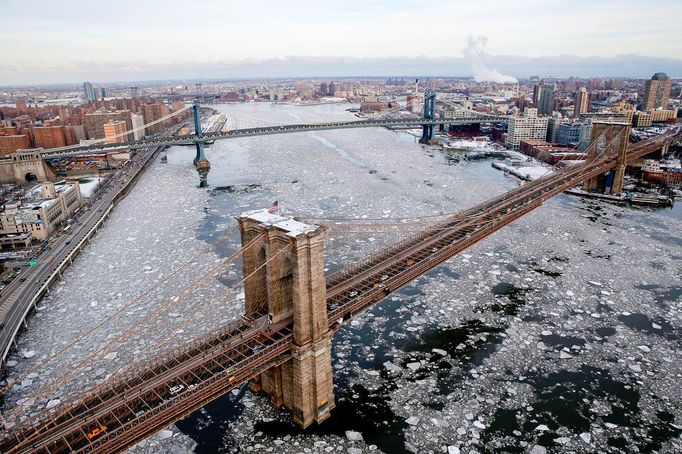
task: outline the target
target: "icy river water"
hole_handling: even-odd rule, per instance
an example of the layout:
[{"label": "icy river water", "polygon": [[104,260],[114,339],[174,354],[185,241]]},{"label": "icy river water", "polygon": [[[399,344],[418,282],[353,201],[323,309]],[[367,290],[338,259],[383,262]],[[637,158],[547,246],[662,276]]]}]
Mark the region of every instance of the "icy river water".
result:
[{"label": "icy river water", "polygon": [[[244,388],[231,392],[135,448],[135,452],[418,453],[477,452],[681,452],[682,442],[682,205],[662,211],[631,209],[562,195],[394,294],[345,327],[335,336],[333,357],[337,406],[328,422],[303,432],[292,426],[286,413],[272,409],[264,396],[254,396]],[[378,218],[405,225],[394,233],[346,235],[330,230],[325,243],[327,271],[332,272],[420,228],[417,222],[400,220],[461,210],[521,184],[490,167],[490,161],[461,161],[450,155],[422,148],[410,134],[382,129],[360,129],[224,140],[207,147],[211,167],[208,190],[198,188],[191,147],[171,147],[167,164],[155,163],[32,317],[11,360],[10,378],[24,378],[9,389],[3,410],[22,406],[28,413],[113,375],[120,367],[143,360],[164,345],[179,345],[232,319],[242,311],[238,291],[224,292],[241,277],[240,264],[229,265],[196,288],[187,286],[239,248],[238,234],[213,244],[235,226],[234,216],[249,209],[266,208],[276,199],[284,213],[332,226],[335,218]],[[229,119],[228,127],[352,119],[345,106],[298,106],[266,104],[215,105]],[[91,330],[95,331],[70,349],[70,342]],[[191,258],[191,265],[172,273]]]}]

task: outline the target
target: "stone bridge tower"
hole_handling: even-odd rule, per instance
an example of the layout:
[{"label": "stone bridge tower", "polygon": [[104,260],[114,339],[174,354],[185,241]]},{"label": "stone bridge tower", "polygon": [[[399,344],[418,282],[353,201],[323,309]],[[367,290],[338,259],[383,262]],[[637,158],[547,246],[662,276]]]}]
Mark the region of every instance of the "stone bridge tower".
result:
[{"label": "stone bridge tower", "polygon": [[294,422],[305,428],[314,422],[319,423],[327,418],[334,405],[331,353],[331,333],[328,322],[326,300],[326,281],[324,275],[324,231],[322,227],[309,225],[271,213],[265,210],[247,212],[238,217],[243,245],[254,243],[243,252],[243,274],[248,277],[245,282],[245,315],[254,316],[267,313],[271,324],[293,324],[293,358],[283,365],[269,369],[253,381],[252,390],[267,392],[274,406],[288,408],[292,413]]},{"label": "stone bridge tower", "polygon": [[[630,131],[630,125],[627,123],[605,122],[594,122],[592,125],[591,143],[598,139],[597,145],[588,153],[588,160],[603,154],[616,158],[616,167],[604,175],[598,175],[585,182],[584,186],[585,190],[592,192],[598,192],[614,194],[622,193],[625,170],[627,163],[626,157]],[[603,137],[599,139],[603,132]]]}]

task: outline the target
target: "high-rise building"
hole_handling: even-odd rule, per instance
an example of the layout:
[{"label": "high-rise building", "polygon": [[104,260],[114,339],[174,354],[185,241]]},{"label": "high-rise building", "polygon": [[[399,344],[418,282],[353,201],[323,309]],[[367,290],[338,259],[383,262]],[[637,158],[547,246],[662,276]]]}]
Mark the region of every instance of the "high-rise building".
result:
[{"label": "high-rise building", "polygon": [[0,156],[5,156],[14,152],[20,149],[28,149],[31,147],[29,137],[26,135],[12,134],[14,135],[0,135]]},{"label": "high-rise building", "polygon": [[110,120],[103,125],[104,135],[105,139],[105,143],[121,143],[126,141],[126,136],[120,134],[124,134],[127,130],[125,121],[118,121]]},{"label": "high-rise building", "polygon": [[576,145],[579,151],[583,151],[588,148],[590,144],[589,141],[590,138],[592,125],[591,120],[587,119],[583,121],[575,120],[571,122],[560,124],[556,142],[562,145]]},{"label": "high-rise building", "polygon": [[570,120],[559,115],[560,114],[555,114],[548,118],[548,126],[547,130],[546,141],[550,143],[556,143],[558,135],[560,125],[566,123],[570,122]]},{"label": "high-rise building", "polygon": [[[104,138],[104,124],[110,120],[119,121],[124,121],[128,130],[132,128],[131,112],[126,110],[120,110],[116,111],[101,111],[85,114],[85,119],[84,124],[88,139],[99,139]],[[132,134],[130,134],[127,139],[132,141]]]},{"label": "high-rise building", "polygon": [[574,99],[574,112],[573,116],[576,118],[580,115],[588,111],[589,103],[589,95],[586,88],[582,87],[576,91]]},{"label": "high-rise building", "polygon": [[[144,127],[144,120],[142,115],[136,114],[132,114],[131,117],[132,122],[132,126],[133,130]],[[143,138],[145,134],[145,129],[140,129],[133,132],[133,136],[134,140],[139,140]]]},{"label": "high-rise building", "polygon": [[554,84],[550,86],[543,85],[539,92],[538,101],[536,105],[538,110],[538,113],[542,115],[550,115],[554,110],[554,105],[556,94],[556,85]]},{"label": "high-rise building", "polygon": [[537,109],[533,108],[526,108],[522,117],[513,116],[508,121],[508,129],[506,143],[507,147],[515,150],[519,149],[521,141],[530,139],[545,140],[547,135],[548,117],[537,117]]},{"label": "high-rise building", "polygon": [[[144,119],[144,123],[148,124],[161,118],[169,114],[170,110],[163,102],[156,102],[155,103],[145,104],[142,107],[142,114]],[[161,133],[165,127],[164,122],[160,122],[146,128],[146,134],[154,134]]]},{"label": "high-rise building", "polygon": [[657,108],[667,108],[668,106],[670,94],[672,86],[672,82],[666,73],[659,72],[654,74],[651,79],[646,82],[641,105],[640,110],[645,111]]},{"label": "high-rise building", "polygon": [[538,84],[534,85],[533,90],[533,94],[532,101],[534,106],[538,106],[541,97],[542,91],[543,91],[545,87],[543,83]]},{"label": "high-rise building", "polygon": [[48,126],[44,127],[37,127],[33,128],[35,147],[48,149],[49,148],[62,147],[67,145],[65,130],[64,126]]},{"label": "high-rise building", "polygon": [[95,101],[96,99],[95,91],[92,84],[91,83],[86,81],[83,85],[84,90],[85,100],[87,102]]}]

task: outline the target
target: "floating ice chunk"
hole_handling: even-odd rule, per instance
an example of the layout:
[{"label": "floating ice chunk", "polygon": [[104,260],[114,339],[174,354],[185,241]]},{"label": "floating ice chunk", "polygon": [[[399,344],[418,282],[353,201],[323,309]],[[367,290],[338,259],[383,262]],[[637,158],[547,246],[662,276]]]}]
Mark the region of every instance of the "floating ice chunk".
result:
[{"label": "floating ice chunk", "polygon": [[448,454],[460,454],[460,450],[458,447],[454,446],[449,446],[447,447],[448,451]]},{"label": "floating ice chunk", "polygon": [[52,399],[54,400],[49,400],[45,408],[46,409],[47,409],[51,408],[60,404],[62,402],[58,399]]},{"label": "floating ice chunk", "polygon": [[535,429],[537,431],[548,431],[550,430],[548,426],[543,424],[539,424]]},{"label": "floating ice chunk", "polygon": [[158,439],[160,440],[164,440],[169,438],[173,436],[173,432],[169,430],[161,430],[158,434]]},{"label": "floating ice chunk", "polygon": [[477,420],[473,422],[473,424],[474,426],[480,429],[484,429],[487,427],[484,424]]},{"label": "floating ice chunk", "polygon": [[117,355],[117,352],[115,351],[108,354],[104,357],[104,359],[111,360],[115,359]]},{"label": "floating ice chunk", "polygon": [[553,440],[554,442],[560,445],[564,445],[570,442],[570,438],[566,437],[560,437]]},{"label": "floating ice chunk", "polygon": [[398,366],[389,361],[387,361],[383,363],[383,366],[390,372],[400,372],[403,370]]},{"label": "floating ice chunk", "polygon": [[564,351],[561,351],[560,354],[560,359],[568,359],[572,358],[572,355]]},{"label": "floating ice chunk", "polygon": [[408,363],[407,366],[410,369],[414,371],[418,370],[421,366],[422,365],[418,362],[411,362],[413,363]]},{"label": "floating ice chunk", "polygon": [[660,329],[663,328],[659,325],[655,323],[652,323],[652,328],[655,329]]},{"label": "floating ice chunk", "polygon": [[546,454],[547,450],[543,447],[539,445],[534,445],[530,452],[530,454]]},{"label": "floating ice chunk", "polygon": [[637,347],[643,352],[647,353],[651,351],[649,347],[645,345],[641,345]]},{"label": "floating ice chunk", "polygon": [[359,448],[353,447],[349,447],[347,450],[348,454],[362,454],[362,450]]},{"label": "floating ice chunk", "polygon": [[432,352],[438,354],[442,356],[447,356],[447,352],[446,351],[441,349],[434,348],[433,347]]},{"label": "floating ice chunk", "polygon": [[406,421],[406,423],[410,425],[415,426],[419,423],[420,419],[419,417],[415,416],[410,416]]},{"label": "floating ice chunk", "polygon": [[32,358],[37,353],[33,350],[29,350],[25,352],[24,351],[23,357],[26,358]]},{"label": "floating ice chunk", "polygon": [[594,286],[601,287],[603,284],[599,282],[593,281],[588,281],[588,283]]},{"label": "floating ice chunk", "polygon": [[552,335],[552,332],[547,330],[544,330],[540,333],[544,336],[548,336]]},{"label": "floating ice chunk", "polygon": [[566,293],[567,296],[574,296],[574,292],[570,290],[567,290]]},{"label": "floating ice chunk", "polygon": [[351,441],[362,441],[363,437],[361,433],[355,431],[347,430],[349,431],[345,431],[346,438]]},{"label": "floating ice chunk", "polygon": [[618,425],[608,422],[606,422],[604,423],[605,427],[612,429],[618,427]]},{"label": "floating ice chunk", "polygon": [[591,441],[591,434],[586,432],[580,434],[580,437],[584,442],[589,444]]}]

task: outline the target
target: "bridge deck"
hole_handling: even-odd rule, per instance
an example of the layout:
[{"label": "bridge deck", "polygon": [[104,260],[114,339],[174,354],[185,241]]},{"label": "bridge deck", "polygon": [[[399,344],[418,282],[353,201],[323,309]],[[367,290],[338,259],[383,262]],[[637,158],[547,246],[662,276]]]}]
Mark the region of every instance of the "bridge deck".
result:
[{"label": "bridge deck", "polygon": [[[266,316],[255,319],[242,318],[180,350],[169,352],[142,367],[131,367],[117,378],[90,391],[82,396],[20,423],[6,432],[0,443],[0,452],[116,452],[131,446],[248,380],[268,368],[286,361],[290,354],[292,338],[290,325],[268,326]],[[549,198],[615,166],[615,159],[603,155],[590,162],[573,166],[520,187],[450,218],[399,244],[379,252],[361,263],[328,277],[328,306],[330,325],[337,329],[340,320],[352,317],[399,288],[539,206]],[[627,154],[629,162],[655,150],[672,137],[667,136],[632,145]],[[87,438],[89,431],[105,425],[107,430],[95,437]]]},{"label": "bridge deck", "polygon": [[175,145],[185,145],[197,142],[212,142],[216,140],[245,137],[326,130],[378,127],[392,127],[449,124],[464,124],[506,121],[508,117],[479,115],[468,118],[452,119],[438,119],[434,120],[417,118],[409,119],[398,119],[366,120],[309,124],[296,124],[238,129],[214,133],[204,134],[199,139],[196,135],[178,136],[171,138],[154,138],[128,142],[109,144],[77,145],[46,150],[41,154],[45,159],[67,158],[85,155],[102,154],[117,150],[136,149]]}]

